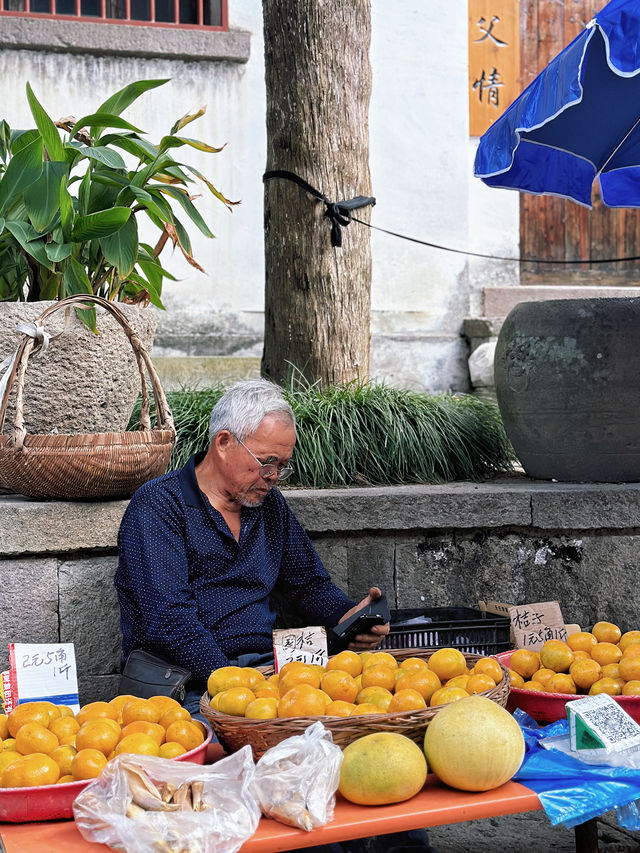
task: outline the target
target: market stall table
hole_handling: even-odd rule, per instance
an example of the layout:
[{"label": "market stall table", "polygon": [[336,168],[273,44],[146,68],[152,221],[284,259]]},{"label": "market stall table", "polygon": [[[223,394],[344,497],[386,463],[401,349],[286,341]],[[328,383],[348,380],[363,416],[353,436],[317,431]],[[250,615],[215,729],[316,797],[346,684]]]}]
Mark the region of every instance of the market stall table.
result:
[{"label": "market stall table", "polygon": [[[262,819],[254,836],[243,845],[240,853],[273,853],[340,841],[444,824],[480,819],[541,809],[540,801],[535,793],[519,783],[511,782],[491,791],[478,793],[461,792],[446,787],[430,774],[425,787],[417,796],[405,802],[387,806],[371,807],[354,805],[338,798],[332,822],[310,833],[282,825],[272,820]],[[72,820],[50,822],[13,824],[0,824],[0,834],[7,853],[40,853],[45,850],[49,853],[97,853],[111,850],[106,845],[90,843],[83,839]]]}]

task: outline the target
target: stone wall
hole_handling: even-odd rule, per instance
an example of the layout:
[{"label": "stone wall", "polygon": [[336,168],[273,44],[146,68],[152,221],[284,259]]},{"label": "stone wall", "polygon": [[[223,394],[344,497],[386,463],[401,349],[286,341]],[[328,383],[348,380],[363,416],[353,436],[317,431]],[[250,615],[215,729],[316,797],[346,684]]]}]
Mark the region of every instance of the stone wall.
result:
[{"label": "stone wall", "polygon": [[[392,608],[457,605],[474,607],[481,597],[516,603],[559,599],[566,620],[588,627],[599,619],[612,619],[624,629],[640,627],[640,594],[637,577],[640,554],[640,484],[567,484],[534,482],[518,476],[488,483],[455,483],[439,486],[402,486],[383,489],[286,490],[289,503],[310,534],[333,579],[357,600],[374,581],[385,589]],[[8,642],[75,642],[82,703],[116,694],[120,639],[117,601],[112,581],[116,563],[116,535],[126,501],[97,503],[29,501],[16,496],[0,496],[0,548],[2,625],[0,649]],[[4,651],[0,667],[7,667]]]}]

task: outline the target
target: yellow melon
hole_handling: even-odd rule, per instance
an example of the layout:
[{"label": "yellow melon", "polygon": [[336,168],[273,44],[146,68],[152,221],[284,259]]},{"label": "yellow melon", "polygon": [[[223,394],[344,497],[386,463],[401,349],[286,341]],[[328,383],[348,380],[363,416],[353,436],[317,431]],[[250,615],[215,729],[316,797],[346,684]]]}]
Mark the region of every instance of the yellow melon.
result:
[{"label": "yellow melon", "polygon": [[364,805],[382,805],[408,800],[420,791],[426,781],[427,763],[420,747],[404,735],[388,732],[377,732],[357,739],[344,748],[339,788],[340,793],[351,802]]}]

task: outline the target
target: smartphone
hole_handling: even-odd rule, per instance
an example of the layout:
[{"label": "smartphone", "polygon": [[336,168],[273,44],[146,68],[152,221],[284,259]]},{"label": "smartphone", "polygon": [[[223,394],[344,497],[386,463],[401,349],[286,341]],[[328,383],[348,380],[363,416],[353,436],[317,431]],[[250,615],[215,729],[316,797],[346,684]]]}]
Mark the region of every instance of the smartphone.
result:
[{"label": "smartphone", "polygon": [[384,624],[390,621],[390,614],[385,596],[383,594],[380,599],[373,601],[353,614],[346,620],[333,627],[333,642],[329,643],[330,647],[329,652],[333,653],[332,648],[345,648],[358,634],[369,633],[373,625]]}]

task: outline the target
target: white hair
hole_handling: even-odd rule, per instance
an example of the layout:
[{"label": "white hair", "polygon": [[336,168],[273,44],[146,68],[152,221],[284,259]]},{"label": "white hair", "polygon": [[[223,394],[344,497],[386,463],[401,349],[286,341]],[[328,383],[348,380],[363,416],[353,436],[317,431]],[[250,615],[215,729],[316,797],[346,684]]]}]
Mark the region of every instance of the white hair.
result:
[{"label": "white hair", "polygon": [[226,391],[212,409],[209,424],[209,434],[211,442],[219,432],[226,430],[239,440],[243,440],[255,433],[266,415],[278,415],[295,425],[295,417],[291,407],[284,397],[280,387],[265,379],[238,381]]}]

